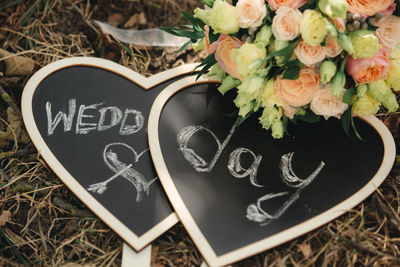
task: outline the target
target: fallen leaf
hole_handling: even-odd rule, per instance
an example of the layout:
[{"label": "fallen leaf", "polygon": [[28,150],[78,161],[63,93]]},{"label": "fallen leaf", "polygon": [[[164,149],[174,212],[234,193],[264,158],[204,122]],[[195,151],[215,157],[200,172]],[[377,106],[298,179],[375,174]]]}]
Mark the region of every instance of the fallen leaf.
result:
[{"label": "fallen leaf", "polygon": [[108,23],[110,25],[115,27],[122,23],[124,19],[122,15],[118,13],[113,13],[115,14],[111,14],[108,18],[107,24]]},{"label": "fallen leaf", "polygon": [[135,26],[137,24],[138,20],[138,14],[135,14],[131,16],[124,25],[123,27],[126,28],[131,28]]},{"label": "fallen leaf", "polygon": [[138,17],[139,23],[140,25],[144,25],[147,24],[147,20],[146,16],[144,12],[141,12]]},{"label": "fallen leaf", "polygon": [[10,211],[7,210],[3,210],[0,216],[0,226],[4,226],[8,221],[12,221],[11,220],[12,215]]},{"label": "fallen leaf", "polygon": [[312,254],[312,249],[309,243],[301,243],[303,244],[299,244],[298,246],[300,250],[305,258],[309,258],[311,257],[313,253]]},{"label": "fallen leaf", "polygon": [[29,137],[24,129],[22,129],[23,124],[22,117],[16,114],[15,113],[14,111],[10,106],[7,110],[8,119],[7,117],[8,126],[6,130],[7,131],[0,131],[0,138],[1,140],[10,141],[15,141],[15,137],[17,137],[19,142],[25,143],[29,143],[30,141]]},{"label": "fallen leaf", "polygon": [[400,117],[398,114],[394,114],[392,115],[391,115],[384,120],[384,123],[386,126],[388,128],[395,138],[399,138],[400,136]]},{"label": "fallen leaf", "polygon": [[7,57],[8,58],[4,60],[6,67],[5,74],[9,76],[14,75],[28,75],[32,73],[35,65],[35,61],[30,58],[21,56],[15,56],[15,54],[11,53],[6,50],[2,49],[0,49],[0,59],[3,58]]},{"label": "fallen leaf", "polygon": [[[25,77],[18,76],[15,76],[11,77],[2,77],[0,80],[0,85],[4,87],[16,87],[21,86],[22,80]],[[1,62],[0,64],[1,66]]]}]

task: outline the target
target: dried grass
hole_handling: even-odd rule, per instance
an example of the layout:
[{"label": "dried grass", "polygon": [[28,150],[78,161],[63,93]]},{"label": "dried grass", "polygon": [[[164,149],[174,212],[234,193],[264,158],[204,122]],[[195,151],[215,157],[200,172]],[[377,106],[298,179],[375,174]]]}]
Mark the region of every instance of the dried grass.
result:
[{"label": "dried grass", "polygon": [[[0,266],[120,266],[121,260],[122,240],[89,211],[59,180],[47,166],[30,142],[22,143],[19,138],[20,133],[16,132],[12,141],[0,142],[1,152],[11,152],[0,160],[0,211],[11,211],[12,218],[0,225]],[[0,2],[0,47],[14,53],[32,58],[36,63],[37,69],[58,59],[76,56],[95,56],[110,59],[145,75],[150,75],[186,62],[199,61],[202,56],[189,51],[177,55],[175,49],[140,49],[118,42],[109,36],[103,35],[93,23],[92,19],[106,21],[114,14],[120,14],[119,28],[128,22],[136,29],[160,26],[182,25],[183,20],[178,11],[182,9],[188,11],[201,4],[201,0],[141,0],[121,1],[87,0],[18,0]],[[285,244],[235,264],[233,266],[400,266],[400,260],[400,168],[397,164],[388,178],[375,194],[349,212],[323,227]],[[153,266],[199,266],[203,258],[182,226],[178,224],[154,242],[152,256]],[[0,85],[19,104],[23,87],[30,75],[0,77]],[[6,119],[6,104],[0,101],[0,118]],[[4,59],[0,63],[0,72],[4,71]]]}]

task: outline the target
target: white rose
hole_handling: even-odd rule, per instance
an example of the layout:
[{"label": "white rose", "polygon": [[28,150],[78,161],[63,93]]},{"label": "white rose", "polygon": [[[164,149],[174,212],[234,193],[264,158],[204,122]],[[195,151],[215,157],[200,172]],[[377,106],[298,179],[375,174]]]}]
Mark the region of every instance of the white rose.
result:
[{"label": "white rose", "polygon": [[332,93],[332,86],[333,85],[329,84],[322,89],[318,90],[315,94],[313,100],[311,101],[310,108],[315,114],[324,116],[325,120],[332,116],[339,117],[348,109],[348,105],[342,101],[343,97],[344,91],[343,89],[339,97],[333,96]]},{"label": "white rose", "polygon": [[265,1],[263,0],[239,0],[237,3],[236,7],[237,13],[239,20],[239,24],[241,28],[243,28],[258,27],[262,25],[262,21],[266,15],[266,10]]},{"label": "white rose", "polygon": [[282,6],[277,10],[272,22],[272,31],[276,39],[287,41],[293,40],[300,35],[300,22],[302,14],[298,9],[294,9],[290,7],[286,6]]}]

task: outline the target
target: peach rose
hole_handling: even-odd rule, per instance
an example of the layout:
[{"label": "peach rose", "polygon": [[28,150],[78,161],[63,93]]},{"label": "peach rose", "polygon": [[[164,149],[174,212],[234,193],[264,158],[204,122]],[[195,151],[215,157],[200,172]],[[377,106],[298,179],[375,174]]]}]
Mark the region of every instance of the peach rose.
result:
[{"label": "peach rose", "polygon": [[292,8],[298,8],[311,0],[266,0],[271,8],[271,9],[275,11],[276,10],[280,7],[283,6],[288,6]]},{"label": "peach rose", "polygon": [[389,68],[389,60],[387,50],[383,48],[372,58],[367,58],[355,59],[350,55],[346,63],[346,69],[347,73],[353,77],[354,81],[358,84],[362,84],[369,83],[377,79],[386,78]]},{"label": "peach rose", "polygon": [[221,34],[217,42],[217,47],[215,53],[215,58],[221,68],[227,73],[231,75],[236,78],[240,78],[237,72],[236,65],[231,56],[231,51],[235,48],[239,48],[243,43],[238,39],[225,34]]},{"label": "peach rose", "polygon": [[242,28],[258,27],[262,25],[262,21],[266,15],[266,11],[265,1],[263,0],[239,0],[236,5],[237,15],[238,13],[239,25]]},{"label": "peach rose", "polygon": [[328,57],[333,58],[339,55],[343,50],[336,37],[334,37],[328,36],[326,39],[327,55]]},{"label": "peach rose", "polygon": [[290,119],[293,119],[295,115],[299,110],[299,108],[296,108],[286,104],[282,106],[281,107],[283,111],[284,115]]},{"label": "peach rose", "polygon": [[346,0],[349,5],[348,12],[350,12],[354,14],[358,14],[366,16],[372,16],[378,12],[383,12],[387,10],[394,2],[394,0]]},{"label": "peach rose", "polygon": [[344,89],[340,92],[340,97],[332,96],[332,86],[333,85],[329,84],[322,89],[318,90],[315,94],[310,104],[310,108],[315,114],[324,116],[325,120],[332,116],[340,118],[341,115],[347,110],[348,106],[347,104],[343,102]]},{"label": "peach rose", "polygon": [[388,16],[386,17],[381,18],[383,19],[378,20],[376,25],[378,28],[375,33],[375,34],[379,39],[383,46],[392,50],[396,45],[400,43],[400,18],[395,16]]},{"label": "peach rose", "polygon": [[300,70],[298,79],[294,80],[282,79],[282,75],[277,78],[274,85],[276,95],[282,100],[288,104],[294,107],[300,107],[310,103],[314,96],[315,92],[320,89],[320,76],[314,68],[305,67]]},{"label": "peach rose", "polygon": [[272,31],[275,38],[280,40],[289,41],[293,40],[300,35],[300,22],[302,14],[298,9],[294,9],[290,7],[286,6],[282,6],[277,10],[272,22]]},{"label": "peach rose", "polygon": [[321,46],[313,46],[308,44],[302,40],[301,40],[295,49],[294,52],[297,57],[300,61],[301,62],[307,66],[311,66],[324,60],[327,54],[327,47]]},{"label": "peach rose", "polygon": [[345,22],[342,18],[334,18],[333,22],[334,22],[335,27],[337,28],[339,32],[344,33],[346,31],[346,27]]}]

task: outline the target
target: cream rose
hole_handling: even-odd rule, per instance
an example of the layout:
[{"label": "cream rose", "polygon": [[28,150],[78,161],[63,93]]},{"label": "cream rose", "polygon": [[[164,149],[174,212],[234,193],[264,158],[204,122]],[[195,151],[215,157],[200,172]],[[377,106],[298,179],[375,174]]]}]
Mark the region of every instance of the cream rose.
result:
[{"label": "cream rose", "polygon": [[328,57],[333,58],[339,55],[343,50],[336,37],[333,37],[329,36],[326,38],[327,56]]},{"label": "cream rose", "polygon": [[326,24],[323,17],[321,13],[315,10],[307,9],[303,13],[300,23],[300,32],[303,39],[308,44],[316,46],[321,44],[321,43],[325,38],[328,32],[327,29]]},{"label": "cream rose", "polygon": [[272,22],[272,31],[275,38],[280,40],[289,41],[293,40],[300,35],[300,22],[302,14],[298,9],[294,9],[290,7],[286,6],[282,6],[277,10]]},{"label": "cream rose", "polygon": [[249,68],[250,64],[258,60],[266,57],[267,52],[265,48],[259,48],[256,44],[250,43],[245,43],[237,49],[232,49],[230,53],[230,57],[232,58],[238,74],[240,80],[243,81],[246,77],[254,73],[256,70]]},{"label": "cream rose", "polygon": [[295,80],[282,79],[282,75],[278,77],[275,82],[275,92],[278,97],[288,104],[294,107],[300,107],[309,104],[313,98],[316,91],[320,90],[320,76],[317,71],[313,68],[306,67],[301,69],[299,74],[299,78]]},{"label": "cream rose", "polygon": [[347,110],[348,106],[343,100],[344,90],[341,90],[340,97],[332,96],[332,86],[333,85],[329,84],[322,89],[318,90],[315,94],[310,104],[310,108],[315,114],[324,116],[325,120],[332,116],[339,117]]},{"label": "cream rose", "polygon": [[381,18],[383,19],[378,20],[376,25],[378,28],[375,33],[375,34],[378,38],[384,47],[389,48],[390,50],[396,47],[396,45],[400,43],[400,18],[395,16],[388,16],[386,17]]},{"label": "cream rose", "polygon": [[263,0],[239,0],[236,5],[236,8],[239,20],[239,24],[241,28],[243,28],[258,27],[262,25],[262,21],[266,15],[266,10],[265,1]]},{"label": "cream rose", "polygon": [[302,40],[300,42],[295,49],[294,52],[297,57],[300,61],[301,62],[307,66],[311,66],[324,60],[326,56],[327,52],[327,47],[321,46],[313,46],[308,44]]},{"label": "cream rose", "polygon": [[298,8],[311,0],[266,0],[271,8],[271,9],[275,11],[276,10],[280,8],[278,7],[284,6],[288,6],[294,8]]}]

